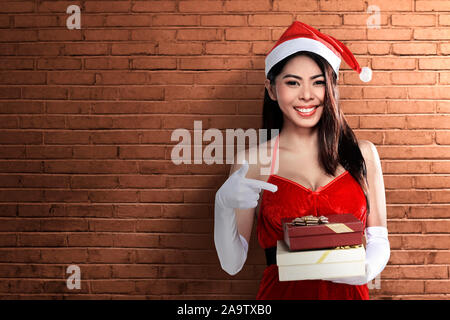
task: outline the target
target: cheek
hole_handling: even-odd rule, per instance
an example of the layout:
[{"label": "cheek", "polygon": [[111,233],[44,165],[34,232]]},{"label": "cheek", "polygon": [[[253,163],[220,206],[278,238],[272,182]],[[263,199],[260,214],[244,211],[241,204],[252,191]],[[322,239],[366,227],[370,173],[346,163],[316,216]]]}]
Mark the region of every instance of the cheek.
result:
[{"label": "cheek", "polygon": [[324,107],[322,107],[324,106],[320,107],[317,113],[317,117],[320,118],[321,118],[321,117],[323,113]]},{"label": "cheek", "polygon": [[316,88],[315,92],[315,96],[322,102],[324,101],[325,95],[325,87],[320,87]]},{"label": "cheek", "polygon": [[293,90],[289,88],[284,87],[280,87],[278,90],[278,99],[280,104],[284,104],[289,103],[294,99],[296,99],[297,95],[297,94],[296,90]]}]

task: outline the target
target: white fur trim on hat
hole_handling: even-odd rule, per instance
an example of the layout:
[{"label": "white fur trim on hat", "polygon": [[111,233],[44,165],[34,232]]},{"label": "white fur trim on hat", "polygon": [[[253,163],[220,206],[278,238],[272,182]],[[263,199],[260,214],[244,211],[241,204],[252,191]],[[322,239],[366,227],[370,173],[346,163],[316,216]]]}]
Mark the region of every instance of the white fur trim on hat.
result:
[{"label": "white fur trim on hat", "polygon": [[272,67],[277,63],[290,55],[295,53],[299,51],[309,51],[317,54],[321,56],[326,59],[336,73],[337,77],[339,73],[339,68],[341,60],[334,52],[325,45],[319,41],[307,38],[295,38],[297,39],[288,40],[283,42],[274,48],[267,56],[265,60],[265,72],[266,76]]}]

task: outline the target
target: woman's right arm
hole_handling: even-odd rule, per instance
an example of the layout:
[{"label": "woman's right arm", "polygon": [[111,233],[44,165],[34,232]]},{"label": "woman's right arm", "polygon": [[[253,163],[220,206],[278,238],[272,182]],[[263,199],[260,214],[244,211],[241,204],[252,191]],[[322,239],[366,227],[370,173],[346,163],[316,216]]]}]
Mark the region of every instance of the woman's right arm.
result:
[{"label": "woman's right arm", "polygon": [[242,164],[236,164],[232,166],[230,176],[216,193],[214,213],[214,238],[216,249],[222,268],[231,275],[237,274],[242,268],[247,258],[248,246],[254,218],[255,208],[258,203],[259,195],[262,189],[276,192],[277,186],[258,180],[246,178],[248,170],[248,164],[246,161]]}]

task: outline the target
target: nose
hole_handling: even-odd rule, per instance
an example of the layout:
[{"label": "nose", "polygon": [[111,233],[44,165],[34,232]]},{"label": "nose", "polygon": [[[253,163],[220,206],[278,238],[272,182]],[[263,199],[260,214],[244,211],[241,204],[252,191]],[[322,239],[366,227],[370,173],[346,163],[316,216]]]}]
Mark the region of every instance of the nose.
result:
[{"label": "nose", "polygon": [[312,99],[311,88],[310,89],[309,85],[304,85],[300,93],[300,100],[305,100],[307,101]]}]

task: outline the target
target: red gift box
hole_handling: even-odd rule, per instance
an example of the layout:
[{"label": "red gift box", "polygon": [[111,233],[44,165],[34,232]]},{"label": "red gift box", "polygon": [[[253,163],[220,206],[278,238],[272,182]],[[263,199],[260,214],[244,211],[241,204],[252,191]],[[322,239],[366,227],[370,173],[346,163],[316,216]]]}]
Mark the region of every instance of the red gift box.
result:
[{"label": "red gift box", "polygon": [[362,222],[351,214],[335,214],[327,216],[329,223],[325,224],[302,226],[291,225],[294,218],[284,218],[280,221],[282,222],[284,240],[291,251],[329,248],[341,246],[359,245],[362,244],[363,226]]}]

